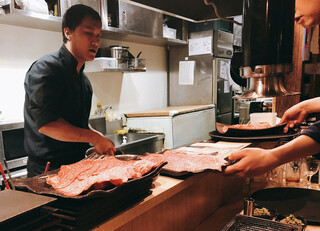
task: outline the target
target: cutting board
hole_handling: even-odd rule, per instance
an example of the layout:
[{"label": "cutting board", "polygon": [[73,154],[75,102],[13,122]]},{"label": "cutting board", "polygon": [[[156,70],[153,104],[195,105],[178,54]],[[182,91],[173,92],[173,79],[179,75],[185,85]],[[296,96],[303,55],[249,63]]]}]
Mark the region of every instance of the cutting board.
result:
[{"label": "cutting board", "polygon": [[56,198],[39,195],[15,190],[3,190],[5,191],[0,191],[0,199],[1,203],[0,212],[0,223],[1,223],[22,214],[30,211],[44,205],[56,200]]},{"label": "cutting board", "polygon": [[127,116],[125,117],[146,117],[165,116],[172,116],[176,115],[181,114],[198,111],[206,109],[210,109],[214,107],[213,105],[187,105],[183,106],[171,106],[163,108],[156,109],[138,112],[124,114]]}]

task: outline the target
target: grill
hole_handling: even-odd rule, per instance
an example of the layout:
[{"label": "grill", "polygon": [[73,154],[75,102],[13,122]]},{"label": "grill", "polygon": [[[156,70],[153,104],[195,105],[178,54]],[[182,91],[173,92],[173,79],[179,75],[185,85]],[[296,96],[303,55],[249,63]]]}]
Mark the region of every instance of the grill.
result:
[{"label": "grill", "polygon": [[254,217],[250,217],[242,215],[238,215],[232,219],[228,224],[223,227],[220,231],[273,231],[302,231],[303,227],[287,224],[282,223],[265,219]]}]

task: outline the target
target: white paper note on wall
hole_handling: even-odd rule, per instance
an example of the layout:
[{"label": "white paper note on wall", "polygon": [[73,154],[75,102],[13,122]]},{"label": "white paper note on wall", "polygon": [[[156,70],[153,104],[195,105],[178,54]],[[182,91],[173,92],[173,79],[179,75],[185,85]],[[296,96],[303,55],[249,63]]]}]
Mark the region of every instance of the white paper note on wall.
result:
[{"label": "white paper note on wall", "polygon": [[179,64],[179,85],[194,85],[194,75],[195,61],[180,61]]},{"label": "white paper note on wall", "polygon": [[230,93],[230,82],[225,80],[224,81],[224,93]]},{"label": "white paper note on wall", "polygon": [[219,72],[220,76],[219,77],[227,80],[228,79],[229,63],[222,60],[220,62],[220,74]]},{"label": "white paper note on wall", "polygon": [[188,44],[189,42],[189,56],[195,55],[212,54],[212,37],[205,37],[201,38],[189,39]]}]

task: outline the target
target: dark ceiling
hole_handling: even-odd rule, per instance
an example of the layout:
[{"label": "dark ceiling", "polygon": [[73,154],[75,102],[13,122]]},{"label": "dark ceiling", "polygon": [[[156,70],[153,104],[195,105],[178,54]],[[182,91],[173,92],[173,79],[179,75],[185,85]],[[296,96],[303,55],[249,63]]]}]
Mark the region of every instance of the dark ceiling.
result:
[{"label": "dark ceiling", "polygon": [[[217,18],[217,16],[215,15],[213,7],[205,5],[204,0],[130,0],[132,1],[168,12],[191,19],[196,21],[209,20]],[[215,3],[219,11],[219,14],[224,17],[240,15],[242,14],[242,6],[243,0],[210,0]]]}]

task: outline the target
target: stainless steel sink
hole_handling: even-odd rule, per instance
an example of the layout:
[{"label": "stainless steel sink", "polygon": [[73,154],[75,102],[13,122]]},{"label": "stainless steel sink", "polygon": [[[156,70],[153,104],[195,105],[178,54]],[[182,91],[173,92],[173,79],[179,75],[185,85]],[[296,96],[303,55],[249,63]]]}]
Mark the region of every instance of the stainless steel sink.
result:
[{"label": "stainless steel sink", "polygon": [[106,135],[107,138],[114,142],[116,149],[120,150],[127,154],[129,153],[132,154],[143,154],[147,152],[157,152],[161,151],[163,146],[164,140],[164,135],[162,134],[139,133],[138,133],[129,133],[122,135],[120,134],[116,134]]}]

